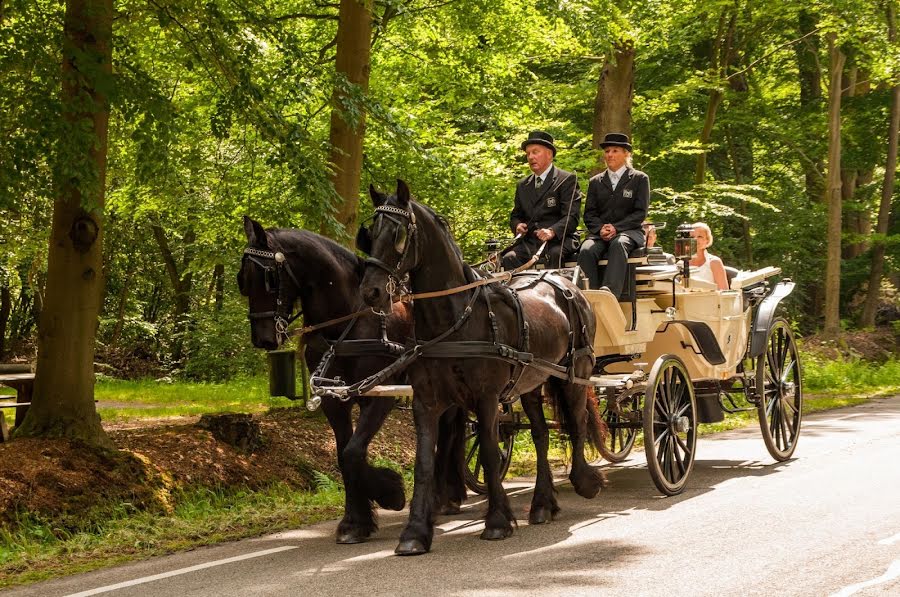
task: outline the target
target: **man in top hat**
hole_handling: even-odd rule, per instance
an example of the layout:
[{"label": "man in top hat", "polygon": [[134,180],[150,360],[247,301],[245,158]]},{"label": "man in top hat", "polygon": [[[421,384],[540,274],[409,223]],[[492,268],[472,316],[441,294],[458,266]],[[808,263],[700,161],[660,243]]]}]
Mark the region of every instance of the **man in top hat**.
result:
[{"label": "man in top hat", "polygon": [[[635,249],[644,246],[645,238],[642,226],[648,211],[650,190],[649,179],[646,174],[632,168],[631,159],[632,146],[627,135],[619,133],[608,133],[602,143],[607,169],[590,179],[584,217],[589,236],[580,249],[577,263],[587,279],[591,289],[606,289],[619,299],[626,280],[628,255]],[[602,281],[598,261],[604,257],[609,260]]]},{"label": "man in top hat", "polygon": [[503,268],[510,271],[527,262],[543,243],[548,242],[541,259],[550,267],[560,267],[565,259],[575,251],[578,239],[576,231],[580,215],[581,193],[575,174],[559,169],[552,164],[557,151],[552,135],[542,131],[532,131],[522,145],[532,174],[520,180],[516,187],[514,207],[510,215],[510,227],[514,234],[522,235],[522,239],[502,257]]}]

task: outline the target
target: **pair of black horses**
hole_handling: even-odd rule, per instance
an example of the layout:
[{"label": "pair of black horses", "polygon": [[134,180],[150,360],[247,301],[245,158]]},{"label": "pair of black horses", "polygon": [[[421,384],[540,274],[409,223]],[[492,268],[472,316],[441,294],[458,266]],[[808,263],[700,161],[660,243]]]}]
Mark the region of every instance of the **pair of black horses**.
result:
[{"label": "pair of black horses", "polygon": [[[530,524],[549,523],[559,510],[548,459],[549,431],[542,407],[543,386],[572,445],[571,481],[578,495],[592,499],[606,483],[602,472],[585,461],[585,441],[596,446],[602,442],[601,423],[592,394],[576,380],[589,378],[595,363],[591,347],[596,323],[589,305],[571,282],[551,272],[542,276],[520,275],[505,283],[493,283],[407,303],[392,303],[391,291],[405,283],[414,294],[452,290],[476,282],[480,276],[464,262],[445,220],[426,206],[413,200],[406,184],[399,180],[396,193],[388,195],[369,188],[376,211],[371,228],[362,230],[360,248],[371,256],[366,260],[326,238],[307,231],[276,228],[265,230],[249,217],[244,221],[248,244],[237,280],[242,293],[249,298],[252,341],[257,348],[277,349],[293,305],[298,301],[307,327],[362,310],[364,303],[385,315],[387,336],[400,344],[430,346],[403,371],[414,390],[413,410],[417,439],[414,488],[409,517],[395,552],[404,556],[430,551],[436,514],[457,512],[466,495],[464,480],[464,445],[466,412],[476,413],[488,502],[483,539],[496,540],[510,537],[516,520],[502,486],[498,432],[499,400],[518,395],[529,419],[537,457],[537,477],[529,515]],[[345,401],[332,397],[323,399],[322,407],[336,437],[338,460],[346,490],[345,514],[337,529],[337,543],[364,542],[377,528],[374,505],[398,511],[406,505],[402,479],[396,472],[367,463],[367,447],[393,407],[393,398],[359,397]],[[311,371],[333,343],[343,336],[347,340],[382,337],[382,319],[374,315],[358,317],[347,332],[344,324],[324,327],[307,339],[306,359]],[[391,364],[397,356],[378,354],[362,357],[335,357],[328,373],[350,383],[365,379]],[[567,375],[549,374],[546,367],[525,366],[521,360],[479,357],[490,344],[518,348],[540,362],[554,364]],[[438,338],[456,347],[481,347],[469,356],[450,358],[440,352],[443,343],[432,344]],[[351,409],[356,403],[360,410],[355,430],[352,424]]]}]

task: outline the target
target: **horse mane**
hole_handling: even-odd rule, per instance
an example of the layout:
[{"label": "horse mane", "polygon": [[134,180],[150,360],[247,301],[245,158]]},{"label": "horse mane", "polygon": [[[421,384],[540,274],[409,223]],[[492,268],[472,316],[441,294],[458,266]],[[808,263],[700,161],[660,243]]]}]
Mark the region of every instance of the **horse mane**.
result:
[{"label": "horse mane", "polygon": [[304,258],[304,267],[313,270],[315,274],[324,273],[320,271],[327,268],[336,271],[345,271],[356,272],[356,277],[361,277],[360,258],[346,247],[324,236],[302,229],[280,228],[271,228],[266,230],[267,236],[270,241],[274,241],[286,255],[296,254]]}]

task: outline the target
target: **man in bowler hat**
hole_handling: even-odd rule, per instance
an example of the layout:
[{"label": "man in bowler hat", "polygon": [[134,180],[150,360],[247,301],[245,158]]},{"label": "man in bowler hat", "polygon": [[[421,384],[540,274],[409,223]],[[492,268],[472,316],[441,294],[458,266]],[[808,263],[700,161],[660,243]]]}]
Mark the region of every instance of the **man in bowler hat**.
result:
[{"label": "man in bowler hat", "polygon": [[[584,215],[584,220],[589,236],[582,245],[578,258],[578,264],[587,279],[591,289],[606,289],[619,299],[626,281],[628,255],[637,248],[645,246],[645,238],[642,223],[647,215],[650,191],[649,178],[645,173],[633,169],[631,162],[632,147],[627,135],[620,133],[608,133],[601,144],[607,168],[590,179]],[[598,261],[605,257],[609,260],[602,281]]]},{"label": "man in bowler hat", "polygon": [[527,262],[543,243],[547,242],[542,258],[549,267],[560,267],[565,259],[576,250],[578,238],[576,231],[580,215],[581,193],[575,174],[559,169],[552,164],[557,151],[552,135],[542,131],[532,131],[522,145],[532,174],[520,180],[516,187],[514,207],[510,215],[510,227],[514,234],[522,235],[522,239],[509,251],[502,256],[503,269],[512,270]]}]

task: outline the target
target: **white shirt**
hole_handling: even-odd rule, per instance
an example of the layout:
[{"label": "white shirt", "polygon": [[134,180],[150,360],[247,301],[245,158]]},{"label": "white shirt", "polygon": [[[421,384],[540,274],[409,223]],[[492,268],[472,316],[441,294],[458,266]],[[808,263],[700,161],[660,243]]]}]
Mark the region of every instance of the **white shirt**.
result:
[{"label": "white shirt", "polygon": [[539,179],[540,179],[542,184],[545,182],[548,175],[553,166],[552,162],[546,170],[539,175],[535,175],[535,182]]},{"label": "white shirt", "polygon": [[622,166],[618,170],[614,171],[607,170],[613,190],[615,190],[617,184],[626,170],[627,168],[627,164]]}]

